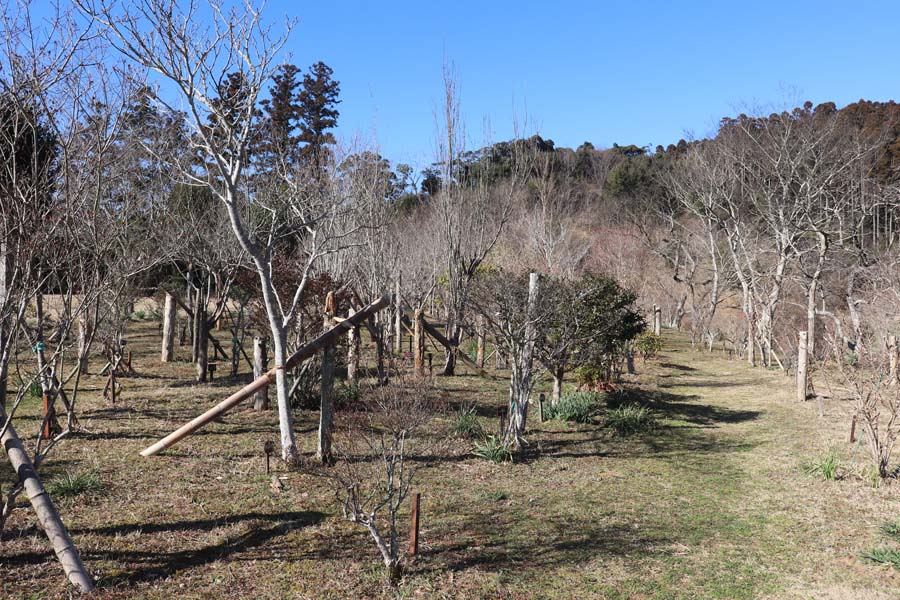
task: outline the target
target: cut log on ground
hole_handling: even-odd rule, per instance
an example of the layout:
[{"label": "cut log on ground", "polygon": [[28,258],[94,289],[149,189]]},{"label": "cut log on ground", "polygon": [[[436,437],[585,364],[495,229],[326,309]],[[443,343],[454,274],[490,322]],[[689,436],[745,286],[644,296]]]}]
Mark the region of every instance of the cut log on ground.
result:
[{"label": "cut log on ground", "polygon": [[[271,384],[275,379],[276,366],[263,375],[229,397],[214,407],[154,444],[139,453],[145,457],[154,455],[168,448],[206,424],[220,416],[261,389]],[[323,349],[327,345],[334,342],[349,329],[363,322],[369,317],[388,306],[390,302],[390,295],[385,295],[363,308],[351,317],[343,321],[308,344],[302,347],[290,356],[282,368],[287,369],[293,368]]]}]

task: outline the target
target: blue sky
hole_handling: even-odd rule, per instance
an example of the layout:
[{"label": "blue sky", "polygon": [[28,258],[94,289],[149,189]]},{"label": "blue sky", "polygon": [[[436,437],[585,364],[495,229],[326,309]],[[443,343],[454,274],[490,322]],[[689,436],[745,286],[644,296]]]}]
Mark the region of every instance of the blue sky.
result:
[{"label": "blue sky", "polygon": [[[434,109],[441,96],[441,67],[444,57],[454,62],[459,74],[462,106],[471,147],[512,136],[513,114],[528,114],[530,128],[560,145],[575,146],[587,140],[599,147],[613,144],[666,145],[690,133],[700,136],[713,130],[718,119],[749,106],[779,106],[804,100],[847,103],[860,99],[886,100],[897,97],[900,72],[896,63],[896,27],[900,19],[900,3],[890,2],[572,2],[359,2],[319,2],[270,0],[265,9],[272,20],[286,14],[300,19],[291,38],[292,61],[302,67],[320,59],[330,65],[343,86],[339,138],[376,141],[381,152],[393,161],[425,165],[434,154]],[[486,137],[481,131],[486,118],[493,132]]]}]

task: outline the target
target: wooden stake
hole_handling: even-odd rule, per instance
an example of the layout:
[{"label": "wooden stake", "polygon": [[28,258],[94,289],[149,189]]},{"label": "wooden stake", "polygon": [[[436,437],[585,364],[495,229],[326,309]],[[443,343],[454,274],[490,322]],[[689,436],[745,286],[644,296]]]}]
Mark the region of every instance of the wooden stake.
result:
[{"label": "wooden stake", "polygon": [[[347,334],[348,338],[347,377],[348,384],[355,385],[358,383],[358,375],[360,351],[360,332],[358,327],[351,327]],[[352,317],[356,312],[351,307],[348,311],[348,318]]]},{"label": "wooden stake", "polygon": [[52,439],[52,423],[55,417],[52,413],[53,412],[48,393],[44,392],[42,396],[43,403],[44,419],[41,437],[46,440]]},{"label": "wooden stake", "polygon": [[654,314],[654,318],[653,331],[655,335],[661,335],[661,308],[654,304],[653,307]]},{"label": "wooden stake", "polygon": [[[253,341],[254,355],[253,370],[254,380],[259,378],[268,370],[268,360],[266,344],[266,338],[256,336]],[[265,386],[254,394],[254,411],[269,410],[270,406],[268,395],[268,386]]]},{"label": "wooden stake", "polygon": [[477,318],[476,329],[476,337],[477,341],[476,350],[476,358],[475,362],[478,368],[484,369],[485,343],[485,329],[483,316],[479,315]]},{"label": "wooden stake", "polygon": [[856,436],[855,436],[857,420],[857,416],[854,415],[851,422],[850,435],[849,441],[852,443],[856,441]]},{"label": "wooden stake", "polygon": [[898,378],[900,378],[900,373],[898,373],[898,352],[897,337],[894,335],[890,335],[888,339],[889,366],[888,385],[893,386],[898,385]]},{"label": "wooden stake", "polygon": [[163,315],[163,324],[161,358],[161,362],[166,363],[173,361],[173,355],[174,337],[176,325],[176,305],[173,295],[167,292],[166,294]]},{"label": "wooden stake", "polygon": [[[332,433],[334,417],[333,392],[336,348],[335,343],[331,342],[324,345],[322,352],[320,398],[320,417],[316,458],[320,463],[330,463],[332,459]],[[333,325],[333,321],[335,305],[333,292],[329,291],[326,299],[325,314],[323,320],[323,332],[329,331]]]},{"label": "wooden stake", "polygon": [[[140,454],[145,457],[154,455],[171,446],[229,410],[275,380],[275,369],[273,368],[257,379],[215,406],[154,444],[144,449]],[[332,342],[351,327],[358,325],[374,313],[381,310],[390,304],[390,296],[386,295],[364,307],[352,317],[340,323],[308,344],[300,348],[285,362],[284,369],[291,369],[318,352],[327,344]]]},{"label": "wooden stake", "polygon": [[424,319],[421,309],[415,309],[414,314],[413,326],[414,354],[414,370],[416,375],[423,378],[425,374],[424,365],[424,357],[425,343],[423,327]]},{"label": "wooden stake", "polygon": [[539,396],[539,422],[542,423],[544,422],[544,410],[545,394],[541,393]]},{"label": "wooden stake", "polygon": [[807,364],[807,348],[808,334],[804,331],[799,332],[798,353],[797,375],[796,388],[796,397],[799,402],[804,402],[807,398],[808,385]]},{"label": "wooden stake", "polygon": [[416,556],[418,551],[418,543],[420,523],[420,504],[421,496],[418,492],[413,495],[411,506],[411,523],[410,532],[409,555],[412,557]]}]

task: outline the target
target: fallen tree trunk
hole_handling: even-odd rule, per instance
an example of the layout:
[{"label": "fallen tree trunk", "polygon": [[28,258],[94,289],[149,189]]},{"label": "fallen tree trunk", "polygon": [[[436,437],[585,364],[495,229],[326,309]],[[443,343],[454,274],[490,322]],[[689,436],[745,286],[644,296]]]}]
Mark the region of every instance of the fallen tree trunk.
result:
[{"label": "fallen tree trunk", "polygon": [[[82,592],[89,592],[94,588],[93,583],[52,501],[44,488],[31,460],[13,426],[9,424],[1,440],[11,464],[23,486],[40,524],[48,538],[70,582]],[[6,421],[6,413],[0,408],[0,421]]]},{"label": "fallen tree trunk", "polygon": [[140,452],[141,456],[148,457],[165,450],[204,425],[220,416],[241,402],[275,381],[275,373],[278,368],[289,369],[293,368],[334,342],[349,329],[362,323],[370,316],[390,305],[390,295],[384,295],[320,336],[291,355],[283,366],[278,365],[220,403],[154,444]]}]

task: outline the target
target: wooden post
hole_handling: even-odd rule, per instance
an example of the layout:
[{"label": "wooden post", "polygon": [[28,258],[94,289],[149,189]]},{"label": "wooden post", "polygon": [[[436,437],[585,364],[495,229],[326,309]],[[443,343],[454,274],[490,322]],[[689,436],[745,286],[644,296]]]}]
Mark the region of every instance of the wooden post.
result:
[{"label": "wooden post", "polygon": [[[322,353],[320,399],[320,417],[316,457],[320,463],[330,463],[332,458],[332,433],[334,416],[333,393],[333,387],[336,347],[334,343],[329,343],[324,346]],[[328,332],[333,326],[335,305],[333,292],[329,291],[326,298],[325,313],[323,319],[323,332]]]},{"label": "wooden post", "polygon": [[544,422],[544,410],[545,394],[541,393],[539,396],[539,422],[542,423]]},{"label": "wooden post", "polygon": [[399,272],[395,283],[394,302],[394,321],[393,325],[394,329],[394,351],[397,356],[402,353],[403,331],[403,327],[402,318],[403,316],[401,290],[401,276]]},{"label": "wooden post", "polygon": [[424,365],[424,357],[425,343],[423,327],[423,317],[421,309],[415,309],[414,314],[413,326],[414,364],[414,370],[416,375],[423,378],[425,374]]},{"label": "wooden post", "polygon": [[849,442],[852,443],[856,440],[855,434],[856,430],[857,419],[857,415],[854,415],[852,418],[850,431]]},{"label": "wooden post", "polygon": [[109,382],[111,402],[114,405],[116,402],[116,386],[115,371],[115,367],[111,368],[110,367],[108,384]]},{"label": "wooden post", "polygon": [[[93,588],[93,583],[52,501],[46,492],[30,458],[11,422],[0,439],[15,473],[16,473],[34,510],[41,527],[47,536],[61,565],[69,581],[82,592],[90,592]],[[0,410],[0,422],[6,422],[7,418],[5,410]]]},{"label": "wooden post", "polygon": [[129,371],[133,371],[132,357],[133,359],[132,350],[128,350],[127,353],[127,367]]},{"label": "wooden post", "polygon": [[52,439],[53,433],[52,428],[52,424],[55,418],[53,414],[53,408],[51,405],[49,395],[46,391],[42,394],[44,419],[41,434],[42,439],[47,440]]},{"label": "wooden post", "polygon": [[485,342],[485,329],[483,316],[479,315],[477,318],[476,327],[476,337],[477,341],[476,350],[476,359],[475,361],[477,366],[482,369],[484,368]]},{"label": "wooden post", "polygon": [[[348,330],[347,337],[348,344],[347,367],[347,380],[349,385],[358,385],[358,375],[360,351],[360,332],[359,327],[352,327]],[[355,309],[351,308],[348,311],[348,318],[352,318],[355,313]]]},{"label": "wooden post", "polygon": [[893,386],[898,384],[898,377],[900,377],[898,373],[898,354],[897,337],[891,334],[888,338],[889,367],[888,384],[889,385]]},{"label": "wooden post", "polygon": [[176,325],[176,306],[174,297],[168,291],[166,294],[163,313],[163,326],[161,356],[161,362],[166,363],[173,361],[173,355],[174,337]]},{"label": "wooden post", "polygon": [[806,331],[799,332],[798,353],[796,392],[796,397],[799,402],[803,402],[807,399],[808,383],[807,346],[808,334]]},{"label": "wooden post", "polygon": [[[222,415],[232,408],[275,380],[275,369],[271,369],[218,404],[139,453],[143,456],[152,456],[170,447],[206,424]],[[341,322],[309,343],[299,349],[287,359],[283,368],[292,369],[321,350],[327,344],[332,343],[350,327],[357,326],[373,313],[381,310],[390,304],[390,295],[385,295],[360,310],[352,317]]]},{"label": "wooden post", "polygon": [[654,316],[653,327],[653,331],[655,335],[661,335],[661,308],[654,304],[653,306]]},{"label": "wooden post", "polygon": [[409,555],[412,557],[416,556],[418,551],[419,526],[420,520],[420,504],[421,496],[418,492],[413,495],[411,506],[411,523],[410,532]]},{"label": "wooden post", "polygon": [[[266,344],[266,338],[258,336],[254,338],[254,365],[253,370],[254,380],[259,379],[268,369],[268,360]],[[268,410],[270,406],[268,395],[268,386],[264,386],[255,393],[254,398],[254,410]]]},{"label": "wooden post", "polygon": [[430,351],[426,356],[427,356],[428,368],[430,377],[431,376],[433,376],[433,355]]},{"label": "wooden post", "polygon": [[240,356],[240,339],[237,337],[232,337],[231,365],[230,376],[235,377],[239,374]]}]

